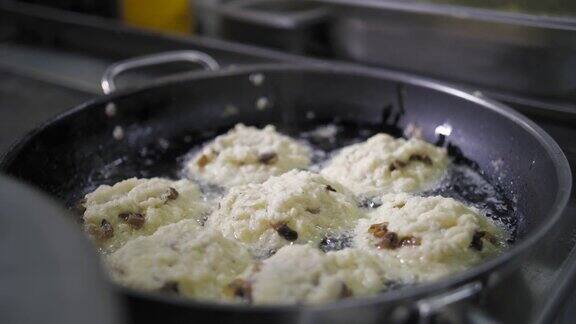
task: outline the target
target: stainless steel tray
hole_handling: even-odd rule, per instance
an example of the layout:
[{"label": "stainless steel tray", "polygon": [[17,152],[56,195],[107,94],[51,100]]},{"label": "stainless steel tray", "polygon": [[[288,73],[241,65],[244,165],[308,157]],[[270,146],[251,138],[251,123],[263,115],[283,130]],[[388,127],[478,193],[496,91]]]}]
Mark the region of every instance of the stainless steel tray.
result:
[{"label": "stainless steel tray", "polygon": [[320,35],[326,35],[323,31],[328,12],[323,6],[312,1],[295,0],[234,0],[221,5],[217,5],[213,9],[221,19],[221,31],[224,38],[245,43],[275,48],[298,54],[324,54],[324,41]]},{"label": "stainless steel tray", "polygon": [[331,8],[331,18],[330,37],[336,57],[377,66],[388,67],[488,88],[496,88],[532,95],[576,98],[576,20],[564,17],[548,17],[448,5],[438,5],[407,1],[363,0],[316,0]]}]

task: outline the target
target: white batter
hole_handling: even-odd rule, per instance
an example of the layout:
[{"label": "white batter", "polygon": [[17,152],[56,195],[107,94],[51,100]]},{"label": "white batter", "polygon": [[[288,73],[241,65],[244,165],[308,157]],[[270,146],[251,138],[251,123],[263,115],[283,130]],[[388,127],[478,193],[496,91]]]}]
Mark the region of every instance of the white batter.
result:
[{"label": "white batter", "polygon": [[207,206],[201,201],[200,192],[195,184],[187,180],[174,181],[160,178],[144,179],[131,178],[117,183],[113,186],[103,185],[90,194],[86,195],[84,205],[86,209],[83,216],[84,224],[86,230],[97,245],[105,252],[111,252],[117,249],[130,240],[140,236],[152,234],[161,226],[179,221],[183,219],[191,219],[198,220],[208,212]]},{"label": "white batter", "polygon": [[247,269],[252,263],[251,255],[240,243],[224,238],[218,231],[206,230],[201,227],[193,220],[183,220],[179,222],[161,227],[153,235],[137,238],[127,243],[121,248],[108,256],[106,260],[112,276],[118,282],[129,287],[146,290],[161,291],[204,300],[223,300],[224,289],[229,282]]},{"label": "white batter", "polygon": [[227,194],[220,203],[220,208],[210,217],[208,222],[210,226],[217,228],[228,238],[235,239],[248,245],[258,255],[266,256],[270,250],[275,250],[287,244],[296,243],[300,244],[307,243],[317,244],[326,234],[337,233],[353,228],[356,221],[361,215],[354,199],[339,185],[311,172],[292,170],[280,176],[272,177],[262,184],[250,184],[231,188]]},{"label": "white batter", "polygon": [[453,199],[441,197],[419,197],[406,194],[389,194],[382,197],[384,204],[368,214],[368,218],[359,220],[355,233],[355,247],[381,257],[381,262],[388,277],[408,283],[432,280],[456,272],[465,270],[487,258],[496,254],[504,247],[504,233],[477,210],[468,207]]},{"label": "white batter", "polygon": [[308,147],[287,136],[278,133],[273,125],[269,125],[262,129],[246,126],[242,124],[238,124],[227,133],[217,137],[193,157],[187,166],[190,175],[206,182],[226,187],[250,183],[260,183],[266,181],[269,177],[282,174],[293,169],[306,168],[310,163],[311,152]]},{"label": "white batter", "polygon": [[[226,134],[217,137],[194,156],[186,166],[192,178],[228,188],[226,195],[213,203],[216,209],[208,216],[210,209],[202,200],[198,187],[189,180],[172,181],[165,179],[129,179],[110,186],[101,186],[86,197],[84,219],[86,230],[105,254],[106,263],[114,280],[123,285],[138,289],[166,292],[203,300],[260,304],[322,303],[350,297],[372,295],[384,290],[388,281],[410,284],[429,281],[467,269],[500,252],[506,245],[506,234],[479,211],[450,198],[416,196],[408,193],[423,189],[441,177],[449,163],[446,151],[418,139],[397,139],[385,134],[377,134],[366,141],[342,149],[319,174],[301,169],[309,167],[311,152],[307,146],[277,132],[272,125],[261,129],[238,124]],[[325,237],[341,237],[342,233],[352,238],[352,246],[339,251],[322,252],[318,246]],[[383,206],[368,211],[359,209],[354,195],[380,199]]]},{"label": "white batter", "polygon": [[407,140],[402,138],[396,139],[386,134],[381,133],[373,136],[364,142],[345,147],[333,158],[320,173],[329,179],[339,182],[357,195],[370,197],[391,192],[411,192],[422,188],[427,184],[439,179],[444,172],[448,163],[448,158],[445,149],[439,148],[422,140],[414,138]]},{"label": "white batter", "polygon": [[323,253],[316,248],[308,245],[294,245],[281,248],[275,255],[263,261],[244,275],[244,279],[251,287],[251,299],[254,304],[284,304],[307,303],[321,303],[349,297],[367,295],[377,293],[383,285],[383,276],[380,268],[374,258],[357,250],[347,249],[334,252]]}]

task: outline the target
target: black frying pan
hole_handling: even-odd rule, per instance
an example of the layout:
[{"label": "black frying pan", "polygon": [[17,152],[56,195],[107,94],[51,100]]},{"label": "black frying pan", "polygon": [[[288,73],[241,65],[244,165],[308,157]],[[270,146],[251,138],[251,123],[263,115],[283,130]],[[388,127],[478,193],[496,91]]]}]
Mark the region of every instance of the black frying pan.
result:
[{"label": "black frying pan", "polygon": [[[517,207],[511,216],[517,222],[517,240],[511,248],[501,255],[467,271],[436,282],[388,292],[374,297],[348,299],[321,306],[252,307],[203,303],[119,288],[126,295],[136,320],[143,322],[185,322],[203,321],[264,323],[289,322],[375,323],[384,320],[402,322],[419,317],[426,320],[455,301],[475,297],[484,287],[492,285],[508,271],[518,265],[522,257],[558,220],[567,202],[571,185],[571,173],[566,159],[556,143],[539,127],[524,117],[499,103],[428,81],[393,73],[377,73],[349,68],[325,66],[294,66],[274,64],[177,75],[135,90],[121,91],[92,100],[53,119],[26,136],[9,151],[2,161],[3,171],[31,183],[71,206],[88,191],[103,183],[112,183],[131,176],[177,176],[182,157],[191,147],[239,122],[256,125],[272,123],[289,132],[329,121],[398,133],[410,123],[421,128],[423,137],[429,141],[450,146],[455,158],[479,168]],[[114,66],[109,72],[104,83],[105,89],[113,91],[113,76],[126,68],[171,60],[161,56]],[[215,61],[193,54],[208,68],[216,68]],[[440,131],[438,125],[451,125],[451,132]],[[238,114],[227,114],[230,104],[237,108]],[[182,58],[180,52],[171,57]]]}]

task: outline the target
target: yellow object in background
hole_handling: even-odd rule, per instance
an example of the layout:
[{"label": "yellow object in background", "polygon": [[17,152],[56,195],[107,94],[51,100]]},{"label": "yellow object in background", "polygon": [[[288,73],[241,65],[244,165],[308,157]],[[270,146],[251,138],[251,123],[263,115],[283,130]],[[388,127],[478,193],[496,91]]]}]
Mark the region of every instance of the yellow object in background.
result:
[{"label": "yellow object in background", "polygon": [[175,33],[181,33],[190,34],[192,31],[192,14],[190,8],[190,0],[120,0],[122,18],[124,22],[130,25],[154,30]]}]

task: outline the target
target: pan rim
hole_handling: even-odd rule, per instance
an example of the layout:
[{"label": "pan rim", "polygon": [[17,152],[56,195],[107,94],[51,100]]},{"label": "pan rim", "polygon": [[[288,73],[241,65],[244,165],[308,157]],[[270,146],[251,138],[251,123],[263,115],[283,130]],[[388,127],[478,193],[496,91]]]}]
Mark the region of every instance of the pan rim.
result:
[{"label": "pan rim", "polygon": [[273,64],[255,64],[214,71],[190,72],[155,80],[151,84],[135,88],[118,91],[112,94],[98,97],[81,104],[50,119],[24,136],[10,147],[0,159],[0,170],[5,171],[6,166],[20,149],[37,134],[46,128],[82,110],[128,96],[137,94],[154,88],[173,85],[185,82],[239,75],[272,72],[300,72],[345,74],[394,81],[433,90],[473,102],[485,109],[489,109],[519,125],[536,139],[544,148],[553,162],[559,183],[554,205],[544,223],[530,235],[522,239],[501,254],[467,270],[429,283],[422,283],[409,288],[391,291],[378,295],[346,299],[319,305],[251,305],[219,303],[187,299],[127,288],[114,284],[117,289],[128,296],[187,307],[246,313],[283,312],[321,312],[337,309],[413,300],[441,294],[470,282],[478,281],[483,274],[491,274],[496,269],[519,257],[544,236],[558,222],[569,200],[572,184],[572,175],[568,160],[554,139],[531,120],[498,101],[478,96],[468,91],[432,80],[403,73],[379,70],[375,71],[368,68],[343,65],[336,66],[327,63],[301,64],[277,63]]}]

